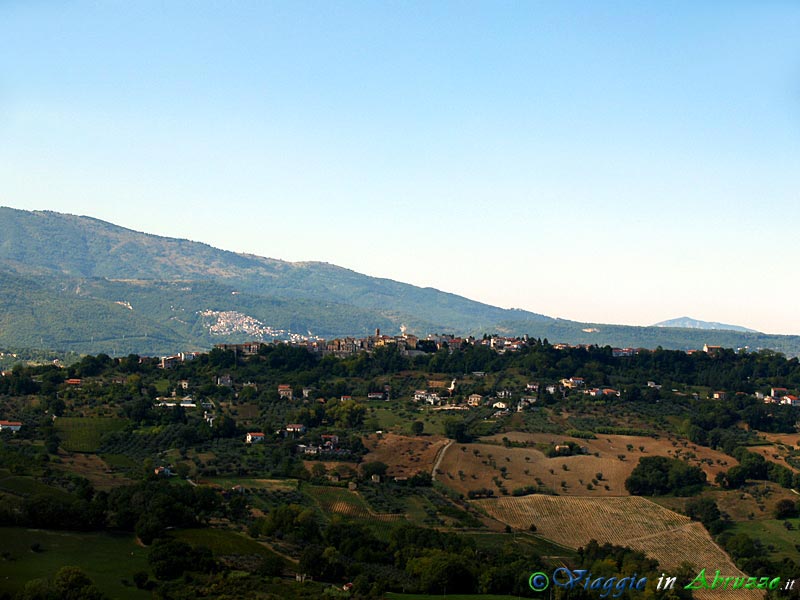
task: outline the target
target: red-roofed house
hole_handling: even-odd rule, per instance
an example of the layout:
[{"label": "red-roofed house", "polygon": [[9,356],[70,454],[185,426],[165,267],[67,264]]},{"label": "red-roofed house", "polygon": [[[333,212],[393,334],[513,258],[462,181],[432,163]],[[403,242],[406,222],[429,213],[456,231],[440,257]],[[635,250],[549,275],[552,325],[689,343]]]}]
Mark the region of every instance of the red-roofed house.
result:
[{"label": "red-roofed house", "polygon": [[562,379],[561,384],[565,387],[571,389],[580,388],[584,386],[586,381],[581,377],[572,377],[568,379]]},{"label": "red-roofed house", "polygon": [[23,422],[3,420],[0,420],[0,431],[9,431],[16,432],[20,430]]},{"label": "red-roofed house", "polygon": [[262,432],[248,432],[246,435],[246,443],[250,444],[255,443],[263,442],[265,438],[265,434]]},{"label": "red-roofed house", "polygon": [[326,448],[331,449],[335,448],[339,443],[339,439],[338,435],[332,434],[323,434],[321,437],[323,444]]}]

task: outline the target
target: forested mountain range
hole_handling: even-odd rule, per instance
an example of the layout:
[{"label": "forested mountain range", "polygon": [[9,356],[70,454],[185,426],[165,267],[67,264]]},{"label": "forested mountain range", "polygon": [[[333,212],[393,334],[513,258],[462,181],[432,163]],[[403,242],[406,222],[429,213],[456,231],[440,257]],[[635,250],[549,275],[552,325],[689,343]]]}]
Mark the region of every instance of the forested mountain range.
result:
[{"label": "forested mountain range", "polygon": [[418,335],[433,333],[529,335],[556,342],[680,349],[700,348],[706,343],[730,347],[771,348],[792,355],[800,354],[800,337],[744,332],[589,324],[553,318],[524,310],[499,308],[442,291],[369,276],[323,262],[290,262],[221,250],[202,243],[141,233],[92,218],[51,212],[0,209],[0,346],[11,348],[41,348],[120,355],[131,352],[153,354],[206,349],[214,343],[311,334],[326,338],[348,335],[365,336],[378,328],[387,333],[398,333],[401,326]]}]

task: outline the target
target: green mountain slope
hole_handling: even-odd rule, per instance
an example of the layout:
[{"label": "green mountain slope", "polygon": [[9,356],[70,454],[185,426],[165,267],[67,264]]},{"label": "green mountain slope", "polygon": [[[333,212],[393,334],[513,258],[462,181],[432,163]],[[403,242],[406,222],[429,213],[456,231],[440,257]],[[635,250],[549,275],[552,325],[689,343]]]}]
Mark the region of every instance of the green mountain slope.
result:
[{"label": "green mountain slope", "polygon": [[552,318],[526,311],[503,309],[430,288],[422,288],[382,278],[371,277],[322,262],[295,263],[219,250],[206,244],[140,233],[92,218],[48,212],[32,212],[0,207],[0,347],[42,347],[83,352],[162,354],[183,350],[201,350],[221,341],[269,340],[293,333],[326,337],[369,334],[376,328],[395,334],[403,324],[413,333],[448,332],[479,335],[484,333],[527,334],[557,342],[686,349],[702,347],[704,343],[731,347],[772,348],[794,356],[800,354],[800,337],[729,331],[587,324]]},{"label": "green mountain slope", "polygon": [[[547,321],[547,317],[528,312],[502,309],[429,288],[422,288],[386,279],[365,276],[350,270],[320,262],[294,263],[218,250],[206,244],[139,233],[91,218],[48,212],[32,212],[0,207],[0,262],[10,269],[29,274],[55,273],[76,277],[152,280],[214,280],[235,286],[237,290],[274,298],[301,299],[349,305],[375,311],[397,326],[402,323],[415,328],[427,323],[440,330],[463,331],[478,325],[489,326],[499,320],[527,319]],[[364,327],[349,331],[356,334]]]}]

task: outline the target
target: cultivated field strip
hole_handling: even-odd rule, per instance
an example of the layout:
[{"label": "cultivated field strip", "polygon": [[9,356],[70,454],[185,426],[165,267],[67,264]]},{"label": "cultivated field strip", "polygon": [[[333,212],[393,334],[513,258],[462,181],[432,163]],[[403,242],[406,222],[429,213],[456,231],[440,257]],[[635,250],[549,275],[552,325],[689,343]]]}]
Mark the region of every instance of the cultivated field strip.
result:
[{"label": "cultivated field strip", "polygon": [[381,521],[392,521],[404,519],[404,515],[377,513],[373,512],[359,495],[346,489],[310,486],[305,489],[314,499],[323,511],[327,514],[339,514],[356,518],[369,519]]},{"label": "cultivated field strip", "polygon": [[495,500],[484,500],[479,503],[493,517],[516,528],[527,529],[534,523],[538,533],[559,543],[576,548],[584,545],[592,539],[620,544],[629,540],[647,536],[656,532],[670,530],[691,523],[690,519],[640,497],[618,497],[598,498],[534,495],[523,497],[502,497]]},{"label": "cultivated field strip", "polygon": [[[640,551],[657,560],[662,570],[668,574],[685,562],[695,566],[696,572],[705,567],[712,578],[717,568],[726,576],[744,575],[714,542],[701,524],[641,497],[619,497],[597,498],[533,495],[524,497],[506,497],[478,501],[479,506],[483,507],[492,517],[515,528],[526,530],[533,524],[542,536],[565,546],[576,548],[586,545],[590,540],[624,546]],[[693,595],[702,600],[710,600],[734,596],[741,598],[760,598],[764,595],[754,590],[723,591],[719,590],[696,590]]]}]

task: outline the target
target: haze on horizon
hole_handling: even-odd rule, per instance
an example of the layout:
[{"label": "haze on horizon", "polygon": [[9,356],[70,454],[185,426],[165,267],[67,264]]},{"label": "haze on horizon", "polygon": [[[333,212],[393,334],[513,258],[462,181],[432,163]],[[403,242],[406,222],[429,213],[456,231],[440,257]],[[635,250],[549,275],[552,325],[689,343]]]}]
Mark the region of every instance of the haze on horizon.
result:
[{"label": "haze on horizon", "polygon": [[449,291],[492,304],[582,321],[645,325],[680,316],[740,325],[771,333],[800,333],[800,315],[795,308],[800,284],[792,275],[798,254],[791,227],[800,218],[800,37],[800,5],[791,2],[645,5],[634,3],[290,3],[230,2],[166,3],[145,0],[137,3],[3,3],[0,7],[0,34],[11,51],[0,55],[0,205],[88,215],[139,231],[206,242],[220,248],[295,261],[322,260],[368,274]]}]

